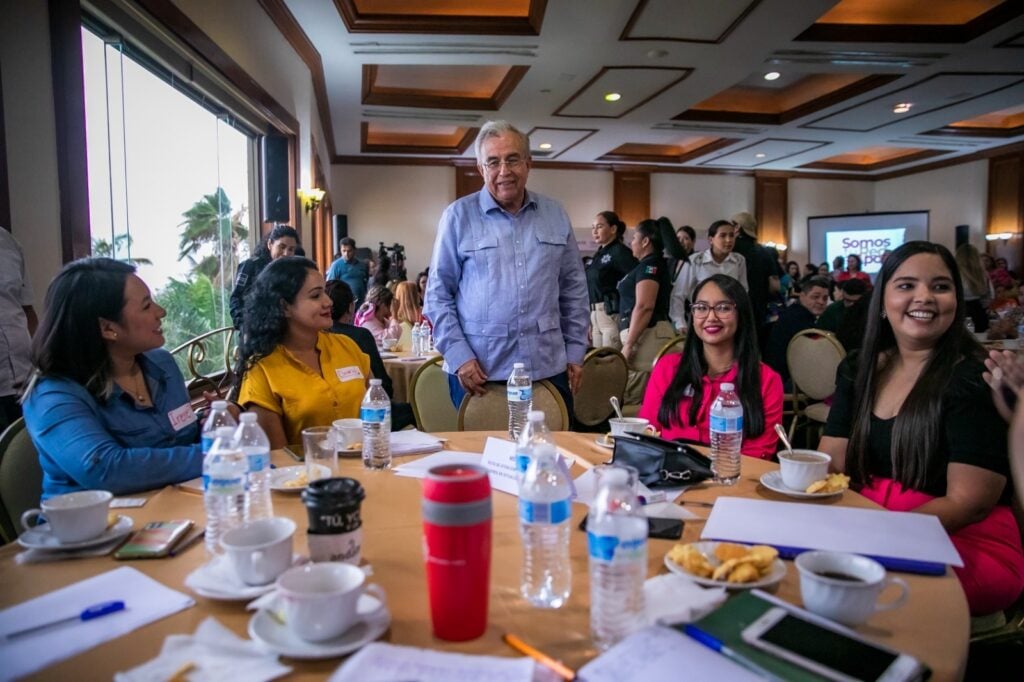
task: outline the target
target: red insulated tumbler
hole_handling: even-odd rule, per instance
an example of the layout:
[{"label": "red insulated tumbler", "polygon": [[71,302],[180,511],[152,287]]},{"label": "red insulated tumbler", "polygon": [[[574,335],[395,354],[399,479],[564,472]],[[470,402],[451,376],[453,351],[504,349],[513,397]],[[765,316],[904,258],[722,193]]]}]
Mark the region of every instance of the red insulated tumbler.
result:
[{"label": "red insulated tumbler", "polygon": [[492,522],[491,489],[486,470],[478,466],[466,465],[447,465],[430,469],[424,481],[422,505],[426,572],[434,636],[451,641],[472,640],[486,631],[489,593]]}]

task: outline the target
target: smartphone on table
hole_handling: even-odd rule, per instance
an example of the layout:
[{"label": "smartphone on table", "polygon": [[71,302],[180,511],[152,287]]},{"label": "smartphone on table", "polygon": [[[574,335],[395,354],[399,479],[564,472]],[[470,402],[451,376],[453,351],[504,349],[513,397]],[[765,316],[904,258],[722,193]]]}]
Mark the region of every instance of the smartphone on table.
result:
[{"label": "smartphone on table", "polygon": [[742,631],[741,636],[746,643],[836,682],[876,681],[881,682],[907,682],[925,679],[930,670],[915,658],[869,641],[849,630],[824,619],[773,607]]},{"label": "smartphone on table", "polygon": [[[648,517],[648,538],[677,540],[682,537],[684,526],[683,520],[671,518],[660,518]],[[587,526],[588,515],[585,515],[579,526],[580,530],[586,532]]]},{"label": "smartphone on table", "polygon": [[193,520],[175,520],[171,521],[153,522],[148,523],[130,537],[128,541],[115,552],[114,558],[118,560],[163,558],[168,555],[178,542],[186,535],[193,525]]}]

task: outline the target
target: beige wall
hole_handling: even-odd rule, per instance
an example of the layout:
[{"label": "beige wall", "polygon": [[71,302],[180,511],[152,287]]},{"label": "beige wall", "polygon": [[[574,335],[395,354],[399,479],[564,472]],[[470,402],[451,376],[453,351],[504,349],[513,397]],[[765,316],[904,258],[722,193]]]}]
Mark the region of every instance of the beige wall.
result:
[{"label": "beige wall", "polygon": [[815,216],[872,212],[874,208],[874,183],[866,182],[835,180],[791,179],[788,184],[789,196],[789,227],[786,260],[794,260],[802,266],[808,261],[807,226],[807,217]]},{"label": "beige wall", "polygon": [[651,175],[651,207],[652,217],[668,217],[676,227],[689,224],[697,232],[697,248],[706,248],[707,229],[714,220],[727,219],[741,211],[754,212],[754,179],[750,177],[723,175],[706,175],[667,173],[656,173]]}]

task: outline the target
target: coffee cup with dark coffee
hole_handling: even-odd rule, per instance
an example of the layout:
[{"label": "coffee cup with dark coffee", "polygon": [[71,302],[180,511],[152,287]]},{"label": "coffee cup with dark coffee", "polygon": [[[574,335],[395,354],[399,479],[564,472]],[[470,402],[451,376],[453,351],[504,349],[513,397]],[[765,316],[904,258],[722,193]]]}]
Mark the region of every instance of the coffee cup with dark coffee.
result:
[{"label": "coffee cup with dark coffee", "polygon": [[[848,553],[827,551],[808,551],[797,556],[795,563],[800,575],[800,589],[805,608],[814,613],[846,625],[855,626],[866,622],[875,612],[897,608],[905,603],[910,590],[906,582],[897,577],[887,576],[884,568],[878,562],[863,556]],[[899,595],[890,601],[879,603],[879,595],[892,584],[899,588]]]}]

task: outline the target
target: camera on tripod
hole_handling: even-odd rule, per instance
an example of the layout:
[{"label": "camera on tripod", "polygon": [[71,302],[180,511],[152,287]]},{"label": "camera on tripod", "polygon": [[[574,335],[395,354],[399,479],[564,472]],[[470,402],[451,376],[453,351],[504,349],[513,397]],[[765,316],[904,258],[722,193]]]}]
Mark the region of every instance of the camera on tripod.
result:
[{"label": "camera on tripod", "polygon": [[384,242],[379,242],[378,257],[378,267],[387,267],[388,276],[388,280],[406,281],[407,277],[407,273],[405,265],[405,250],[403,245],[396,243],[390,246],[385,245]]}]

